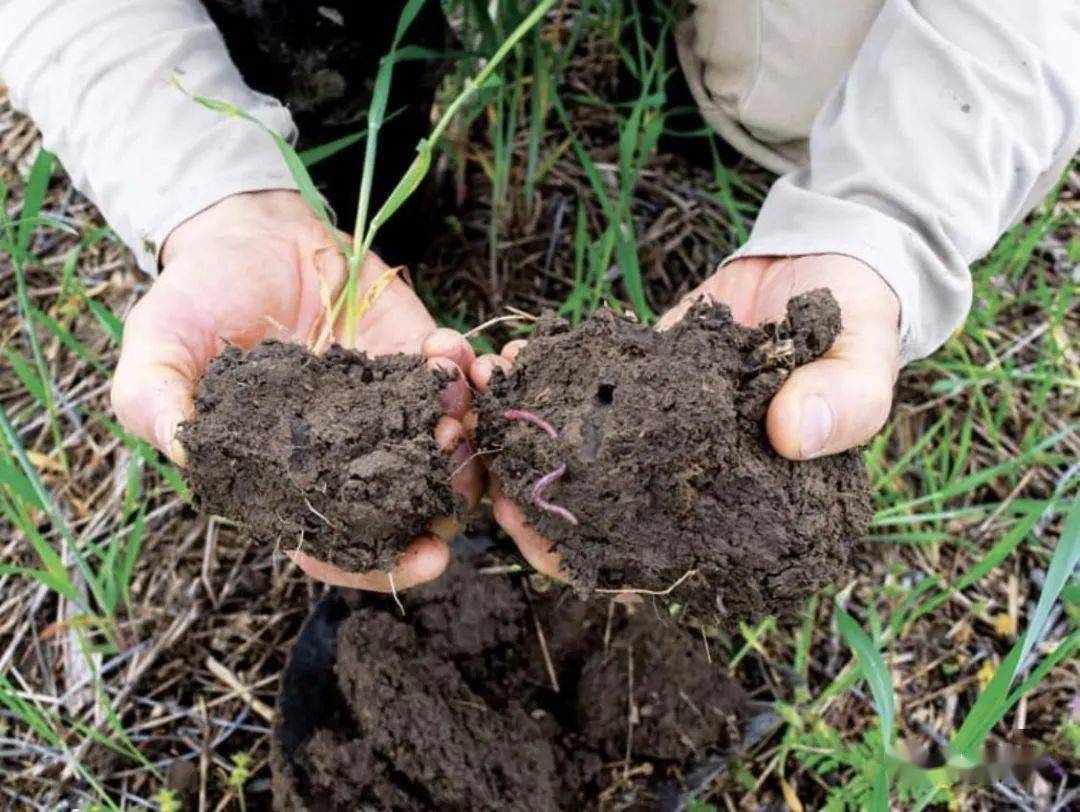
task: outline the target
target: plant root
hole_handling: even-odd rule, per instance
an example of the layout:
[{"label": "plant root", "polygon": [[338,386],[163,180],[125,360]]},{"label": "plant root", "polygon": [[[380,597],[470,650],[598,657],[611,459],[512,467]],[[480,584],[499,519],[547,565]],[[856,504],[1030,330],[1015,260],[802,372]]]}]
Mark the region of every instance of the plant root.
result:
[{"label": "plant root", "polygon": [[697,569],[691,569],[686,572],[667,588],[662,590],[656,590],[633,588],[620,588],[616,589],[602,588],[595,589],[595,593],[606,594],[612,594],[620,596],[627,595],[640,595],[665,596],[671,593],[684,582],[691,577],[697,574]]}]

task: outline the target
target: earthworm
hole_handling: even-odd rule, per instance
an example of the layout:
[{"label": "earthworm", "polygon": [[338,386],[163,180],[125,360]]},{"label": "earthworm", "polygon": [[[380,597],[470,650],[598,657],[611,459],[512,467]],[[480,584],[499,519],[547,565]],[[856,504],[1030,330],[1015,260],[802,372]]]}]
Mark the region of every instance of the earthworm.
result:
[{"label": "earthworm", "polygon": [[531,492],[531,498],[534,504],[542,509],[560,517],[565,521],[575,526],[579,524],[577,517],[565,507],[544,500],[542,496],[543,492],[547,487],[561,478],[566,473],[566,464],[564,463],[538,480],[534,485]]},{"label": "earthworm", "polygon": [[528,411],[517,409],[513,409],[505,412],[503,416],[509,420],[524,420],[532,423],[540,428],[553,438],[557,438],[558,433],[551,423],[543,418]]},{"label": "earthworm", "polygon": [[[531,499],[533,503],[542,509],[560,517],[565,521],[575,526],[579,524],[577,517],[565,507],[544,500],[542,494],[547,487],[560,479],[567,471],[565,462],[549,473],[540,478],[534,485],[531,492]],[[552,424],[543,418],[529,411],[518,409],[513,409],[505,412],[503,417],[509,420],[524,420],[532,423],[544,431],[555,440],[559,434]]]}]

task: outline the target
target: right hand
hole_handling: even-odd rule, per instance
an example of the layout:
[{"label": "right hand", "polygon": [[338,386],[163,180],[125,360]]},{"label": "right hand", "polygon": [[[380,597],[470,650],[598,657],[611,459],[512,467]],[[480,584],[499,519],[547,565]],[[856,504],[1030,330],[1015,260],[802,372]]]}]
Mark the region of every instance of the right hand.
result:
[{"label": "right hand", "polygon": [[[333,234],[296,191],[271,191],[231,195],[174,228],[162,250],[163,271],[148,293],[133,308],[126,321],[121,353],[112,387],[112,404],[119,420],[133,434],[153,444],[182,466],[186,456],[175,435],[180,422],[193,418],[195,387],[212,360],[229,344],[249,349],[268,337],[303,342],[321,322],[327,291],[333,298],[345,283],[346,263]],[[403,352],[424,354],[431,365],[460,372],[472,366],[473,354],[463,336],[438,327],[412,289],[397,276],[374,302],[357,325],[354,347],[374,355]],[[400,590],[434,579],[447,567],[450,553],[447,542],[458,530],[452,518],[434,519],[429,532],[411,542],[394,570],[392,583],[387,573],[349,573],[300,553],[292,557],[310,576],[340,586],[381,591]],[[472,504],[479,498],[482,478],[461,421],[471,405],[470,391],[461,373],[441,394],[445,413],[435,430],[436,439],[458,469],[451,486]],[[388,269],[373,253],[360,268],[360,290],[366,289]]]},{"label": "right hand", "polygon": [[[656,327],[663,330],[676,324],[693,302],[703,298],[728,304],[736,321],[750,326],[782,320],[790,297],[825,286],[831,290],[842,311],[843,331],[824,356],[794,371],[770,404],[766,421],[767,434],[777,453],[791,460],[805,460],[855,447],[877,434],[887,419],[899,365],[899,303],[894,293],[872,268],[853,258],[836,255],[816,255],[790,258],[755,257],[738,259],[715,273],[662,318]],[[520,506],[504,495],[493,477],[488,489],[496,518],[535,570],[566,580],[553,544],[530,527]],[[495,368],[508,373],[525,341],[509,342],[500,354],[479,357],[469,370],[470,379],[480,392],[486,391]]]}]

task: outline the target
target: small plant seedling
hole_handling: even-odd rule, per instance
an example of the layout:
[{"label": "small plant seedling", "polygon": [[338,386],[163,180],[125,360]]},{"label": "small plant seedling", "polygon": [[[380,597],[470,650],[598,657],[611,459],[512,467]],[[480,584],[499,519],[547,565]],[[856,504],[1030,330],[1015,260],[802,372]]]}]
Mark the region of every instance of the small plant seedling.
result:
[{"label": "small plant seedling", "polygon": [[[391,268],[375,281],[359,300],[359,272],[380,228],[417,190],[430,169],[434,149],[454,118],[479,90],[495,86],[500,81],[495,71],[517,44],[555,4],[555,0],[541,0],[494,52],[474,78],[466,80],[460,92],[447,106],[428,136],[418,143],[416,156],[387,198],[369,219],[368,214],[379,131],[385,120],[393,67],[402,57],[401,41],[427,0],[409,0],[401,13],[389,53],[381,59],[369,108],[367,134],[356,221],[350,245],[336,237],[339,248],[347,260],[348,272],[344,288],[328,307],[324,327],[314,345],[316,349],[327,343],[344,308],[343,344],[353,346],[357,323],[401,269]],[[246,120],[262,128],[274,141],[301,193],[316,213],[336,235],[331,218],[301,157],[288,142],[249,113],[225,101],[189,93],[174,74],[171,83],[199,104],[221,114]]]},{"label": "small plant seedling", "polygon": [[251,777],[253,759],[249,752],[240,752],[233,755],[231,760],[233,765],[227,777],[227,784],[232,791],[236,793],[241,810],[246,810],[245,786]]},{"label": "small plant seedling", "polygon": [[161,788],[151,799],[156,806],[157,812],[181,812],[182,805],[175,791],[169,788]]}]

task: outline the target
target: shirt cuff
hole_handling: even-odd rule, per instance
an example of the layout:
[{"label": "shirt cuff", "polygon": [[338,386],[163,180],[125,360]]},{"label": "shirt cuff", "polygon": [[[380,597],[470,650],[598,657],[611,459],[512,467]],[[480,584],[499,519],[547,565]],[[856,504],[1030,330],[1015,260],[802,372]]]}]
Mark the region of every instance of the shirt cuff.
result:
[{"label": "shirt cuff", "polygon": [[770,190],[747,243],[722,263],[745,257],[838,254],[858,259],[875,270],[894,292],[900,302],[900,354],[903,363],[927,356],[943,344],[964,320],[971,304],[971,286],[966,264],[960,257],[939,257],[914,229],[864,200],[843,199],[815,192],[805,187],[809,171],[803,169],[779,179]]},{"label": "shirt cuff", "polygon": [[[171,176],[174,182],[159,195],[154,195],[142,217],[117,217],[114,226],[122,240],[132,248],[140,268],[155,276],[160,268],[160,255],[166,239],[180,224],[225,198],[242,193],[275,190],[299,190],[271,136],[252,122],[216,114],[220,119],[210,124],[194,143],[189,144]],[[247,109],[248,113],[259,119],[264,125],[290,142],[295,139],[295,128],[287,110],[274,102],[263,109]],[[195,102],[180,96],[180,102],[198,106]],[[137,233],[124,233],[137,227]]]}]

